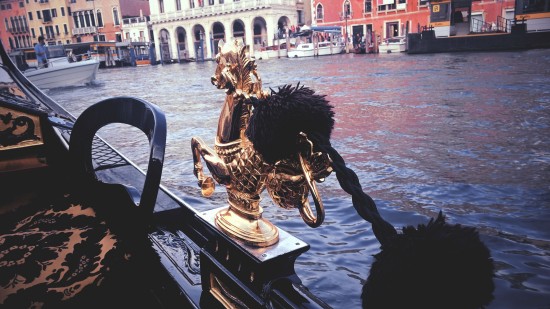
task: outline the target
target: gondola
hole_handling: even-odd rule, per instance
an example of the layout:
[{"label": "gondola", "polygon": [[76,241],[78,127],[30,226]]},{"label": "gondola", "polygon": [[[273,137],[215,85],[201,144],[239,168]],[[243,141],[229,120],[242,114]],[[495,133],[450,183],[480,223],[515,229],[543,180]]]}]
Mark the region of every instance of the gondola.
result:
[{"label": "gondola", "polygon": [[[195,173],[202,195],[211,196],[216,182],[227,189],[229,207],[199,212],[161,184],[167,131],[166,118],[162,110],[150,102],[135,97],[115,97],[93,104],[76,118],[35,87],[14,65],[0,45],[0,238],[0,307],[15,308],[330,308],[321,298],[311,293],[295,272],[295,260],[311,246],[262,217],[259,195],[264,189],[279,207],[297,208],[305,224],[315,228],[324,222],[324,208],[316,184],[334,172],[342,188],[352,196],[352,203],[359,216],[369,222],[382,250],[377,253],[361,297],[366,308],[399,308],[405,306],[429,308],[476,308],[486,306],[492,299],[494,269],[489,251],[480,240],[475,229],[446,223],[442,215],[424,225],[405,227],[400,233],[380,215],[373,200],[363,192],[357,176],[330,144],[330,133],[334,124],[333,111],[325,97],[304,86],[285,86],[269,93],[262,89],[259,75],[246,47],[236,41],[219,48],[218,66],[211,82],[227,94],[219,121],[215,148],[209,148],[199,137],[191,140]],[[95,133],[99,130],[117,122],[139,128],[148,140],[148,164],[145,172]]]},{"label": "gondola", "polygon": [[[116,97],[94,104],[81,114],[77,119],[38,89],[21,74],[10,60],[2,46],[0,72],[0,184],[0,308],[28,308],[38,306],[45,308],[169,308],[268,307],[327,307],[323,301],[309,293],[294,272],[294,260],[310,246],[280,230],[281,240],[273,250],[253,249],[242,246],[218,230],[194,209],[160,184],[166,138],[166,120],[163,112],[153,104],[133,97]],[[96,135],[97,130],[111,123],[124,123],[141,129],[149,140],[149,163],[145,172]]]}]

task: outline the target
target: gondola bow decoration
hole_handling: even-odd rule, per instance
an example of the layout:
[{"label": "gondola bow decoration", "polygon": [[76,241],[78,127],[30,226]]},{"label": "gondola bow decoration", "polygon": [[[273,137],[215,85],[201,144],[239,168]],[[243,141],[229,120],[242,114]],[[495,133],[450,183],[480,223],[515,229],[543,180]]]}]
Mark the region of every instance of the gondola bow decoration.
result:
[{"label": "gondola bow decoration", "polygon": [[[299,100],[304,93],[309,94],[310,89],[286,87],[277,92],[269,92],[262,90],[261,80],[256,70],[256,64],[248,55],[248,48],[237,42],[231,42],[220,47],[216,60],[218,64],[211,82],[219,89],[225,89],[226,96],[219,119],[214,149],[209,148],[200,138],[194,137],[191,142],[194,164],[194,173],[204,196],[210,196],[214,190],[215,182],[225,186],[228,194],[229,207],[217,213],[215,220],[216,225],[227,234],[255,247],[265,247],[275,244],[278,240],[278,229],[262,216],[263,209],[260,205],[260,195],[265,189],[276,204],[287,209],[297,208],[304,221],[312,227],[320,226],[324,219],[324,208],[315,183],[321,181],[331,173],[332,169],[329,156],[315,150],[314,143],[307,135],[316,133],[308,129],[313,129],[329,135],[333,124],[331,107],[327,105],[318,113],[324,113],[323,118],[329,118],[329,122],[302,121],[300,126],[286,127],[289,119],[279,118],[275,114],[268,118],[270,125],[260,120],[251,123],[251,116],[265,105],[276,105],[282,100]],[[279,141],[266,135],[266,140],[250,141],[250,131],[260,134],[264,130],[270,130],[274,128],[285,138]],[[267,144],[276,148],[272,153],[260,154],[257,147],[264,148]],[[212,177],[204,174],[201,158],[203,159]],[[310,205],[309,198],[310,192],[315,206],[315,213]],[[317,127],[316,123],[322,124],[322,128]],[[310,114],[313,120],[316,114]]]}]

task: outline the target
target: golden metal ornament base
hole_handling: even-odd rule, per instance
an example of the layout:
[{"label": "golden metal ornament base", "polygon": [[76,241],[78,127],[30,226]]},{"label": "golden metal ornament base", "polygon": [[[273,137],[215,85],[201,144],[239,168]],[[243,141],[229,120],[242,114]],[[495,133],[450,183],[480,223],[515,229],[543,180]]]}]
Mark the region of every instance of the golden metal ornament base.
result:
[{"label": "golden metal ornament base", "polygon": [[277,227],[267,220],[260,217],[256,219],[245,218],[230,207],[216,213],[215,220],[216,225],[224,232],[231,237],[238,239],[251,246],[258,247],[268,247],[278,242],[279,238],[279,233]]}]

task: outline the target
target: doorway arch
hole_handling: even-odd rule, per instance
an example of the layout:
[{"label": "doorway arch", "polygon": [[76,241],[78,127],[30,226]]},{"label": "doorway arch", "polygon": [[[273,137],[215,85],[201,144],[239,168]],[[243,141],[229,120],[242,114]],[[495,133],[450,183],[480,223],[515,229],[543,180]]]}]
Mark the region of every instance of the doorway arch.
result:
[{"label": "doorway arch", "polygon": [[184,28],[182,27],[177,27],[176,30],[176,35],[178,54],[178,58],[181,63],[181,60],[185,60],[189,58],[189,54],[187,42],[187,34]]},{"label": "doorway arch", "polygon": [[164,63],[171,63],[172,59],[170,51],[170,38],[168,30],[164,29],[161,29],[159,34],[160,46],[161,62]]},{"label": "doorway arch", "polygon": [[238,19],[234,21],[232,25],[232,34],[235,39],[243,40],[242,41],[242,42],[245,46],[246,45],[245,32],[245,28],[244,23],[242,20]]},{"label": "doorway arch", "polygon": [[227,42],[227,40],[225,34],[225,26],[220,22],[215,22],[212,26],[212,55],[214,55],[218,53],[218,45],[220,41]]},{"label": "doorway arch", "polygon": [[193,26],[192,35],[195,51],[195,57],[196,61],[204,61],[205,57],[206,57],[205,44],[204,39],[205,41],[205,30],[203,26],[199,24]]},{"label": "doorway arch", "polygon": [[286,16],[282,16],[278,19],[277,26],[277,38],[279,39],[286,38],[286,34],[290,34],[290,19]]},{"label": "doorway arch", "polygon": [[261,50],[261,48],[266,47],[268,44],[267,31],[267,23],[263,17],[255,17],[252,23],[253,34],[253,38],[254,50]]}]

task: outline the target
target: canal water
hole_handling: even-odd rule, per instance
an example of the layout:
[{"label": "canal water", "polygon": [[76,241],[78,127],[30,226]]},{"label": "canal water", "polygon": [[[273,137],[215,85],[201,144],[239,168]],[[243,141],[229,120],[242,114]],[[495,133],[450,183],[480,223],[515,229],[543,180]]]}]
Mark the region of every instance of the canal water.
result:
[{"label": "canal water", "polygon": [[[334,106],[336,121],[331,143],[358,175],[365,191],[375,200],[383,217],[397,227],[425,223],[442,209],[449,222],[478,227],[483,240],[490,249],[496,268],[494,300],[488,308],[550,308],[550,49],[513,52],[414,55],[398,54],[362,55],[347,54],[317,58],[257,60],[257,66],[265,88],[274,88],[286,84],[303,84],[326,96]],[[225,189],[218,187],[212,198],[201,197],[193,172],[190,138],[197,135],[213,147],[219,113],[225,94],[209,83],[215,68],[215,62],[205,62],[139,67],[129,67],[100,70],[95,85],[51,90],[46,93],[76,116],[93,103],[115,96],[135,96],[157,104],[167,115],[168,135],[163,184],[199,211],[225,206]],[[266,194],[262,203],[267,219],[311,245],[311,249],[298,258],[296,271],[307,287],[335,308],[361,308],[360,293],[379,245],[368,224],[357,216],[349,197],[339,186],[334,174],[319,186],[326,209],[326,222],[314,230],[303,223],[297,212],[276,208]],[[144,168],[147,157],[145,137],[139,132],[124,135],[109,129],[101,131],[101,135]]]}]

